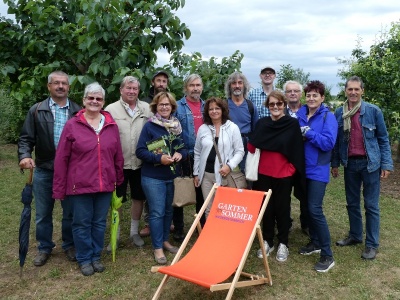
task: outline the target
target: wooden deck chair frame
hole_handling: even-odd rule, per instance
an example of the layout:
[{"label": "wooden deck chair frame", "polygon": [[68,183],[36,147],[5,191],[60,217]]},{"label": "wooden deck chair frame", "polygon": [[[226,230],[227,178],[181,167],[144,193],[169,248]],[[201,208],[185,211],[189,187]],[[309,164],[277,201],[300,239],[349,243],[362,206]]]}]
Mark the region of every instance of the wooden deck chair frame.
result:
[{"label": "wooden deck chair frame", "polygon": [[[256,222],[253,228],[245,249],[232,281],[228,283],[219,283],[210,286],[210,292],[229,289],[226,299],[231,299],[235,288],[264,284],[272,285],[272,281],[267,257],[264,246],[263,238],[260,224],[272,192],[270,189],[269,191],[264,194],[265,198]],[[262,261],[265,269],[266,277],[261,276],[244,272],[243,269],[256,234],[258,238],[263,257]],[[215,183],[201,208],[179,249],[171,264],[172,265],[178,262],[196,228],[197,228],[201,231],[200,219],[216,191],[218,187]],[[168,280],[172,276],[165,274],[157,290],[152,299],[154,300],[159,299],[160,295]],[[157,272],[162,266],[155,266],[151,268],[151,272]],[[239,281],[240,276],[247,277],[248,280]]]}]

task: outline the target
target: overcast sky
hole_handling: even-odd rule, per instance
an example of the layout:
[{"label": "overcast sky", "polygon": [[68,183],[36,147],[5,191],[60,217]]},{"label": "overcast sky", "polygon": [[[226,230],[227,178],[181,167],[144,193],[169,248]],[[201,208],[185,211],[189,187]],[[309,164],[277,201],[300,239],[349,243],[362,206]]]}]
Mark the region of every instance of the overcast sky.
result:
[{"label": "overcast sky", "polygon": [[[362,46],[367,51],[381,30],[390,28],[392,22],[400,21],[400,5],[398,0],[353,0],[319,1],[315,0],[301,1],[288,0],[284,1],[258,0],[237,1],[233,0],[186,0],[185,6],[177,11],[178,17],[190,28],[192,36],[185,44],[183,51],[189,54],[196,51],[201,53],[204,58],[230,56],[237,50],[243,53],[242,72],[247,76],[253,87],[257,87],[259,83],[259,73],[261,68],[268,65],[272,66],[279,72],[280,65],[290,64],[295,68],[300,68],[310,73],[310,79],[317,79],[325,82],[332,87],[332,93],[336,94],[339,89],[337,85],[340,81],[336,74],[341,67],[336,58],[350,57],[352,51],[356,46],[356,41],[358,36],[362,38]],[[6,13],[6,7],[1,0],[0,5],[0,13],[3,17]],[[168,62],[166,56],[161,54],[158,61],[161,65]]]}]

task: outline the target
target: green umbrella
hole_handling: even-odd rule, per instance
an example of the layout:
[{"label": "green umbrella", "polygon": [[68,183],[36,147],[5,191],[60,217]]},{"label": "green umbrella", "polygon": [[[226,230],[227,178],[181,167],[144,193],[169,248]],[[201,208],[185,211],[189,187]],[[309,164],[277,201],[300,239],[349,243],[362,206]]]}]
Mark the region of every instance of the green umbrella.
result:
[{"label": "green umbrella", "polygon": [[121,207],[122,203],[122,198],[124,197],[117,197],[116,191],[114,190],[111,201],[111,225],[110,234],[111,232],[110,241],[111,246],[112,258],[113,262],[115,262],[115,256],[117,245],[117,234],[119,223],[119,214],[118,209]]}]

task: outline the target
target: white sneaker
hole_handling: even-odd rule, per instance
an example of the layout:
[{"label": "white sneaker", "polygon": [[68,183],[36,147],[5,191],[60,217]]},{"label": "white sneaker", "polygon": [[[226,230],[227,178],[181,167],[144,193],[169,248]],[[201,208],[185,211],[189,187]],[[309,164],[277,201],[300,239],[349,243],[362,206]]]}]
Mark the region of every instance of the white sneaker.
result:
[{"label": "white sneaker", "polygon": [[[267,256],[269,256],[270,253],[274,251],[274,246],[270,247],[268,243],[264,239],[264,245],[265,251]],[[259,249],[257,252],[257,257],[259,258],[263,258],[262,251],[262,249]]]},{"label": "white sneaker", "polygon": [[276,258],[277,261],[282,262],[286,261],[288,257],[289,253],[287,246],[281,243],[280,243],[278,247]]}]

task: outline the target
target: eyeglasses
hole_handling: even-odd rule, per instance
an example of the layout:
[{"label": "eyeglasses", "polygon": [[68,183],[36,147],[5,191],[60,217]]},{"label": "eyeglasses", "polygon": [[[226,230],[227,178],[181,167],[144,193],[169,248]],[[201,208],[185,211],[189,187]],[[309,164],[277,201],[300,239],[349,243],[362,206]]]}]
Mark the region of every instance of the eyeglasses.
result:
[{"label": "eyeglasses", "polygon": [[268,102],[268,107],[270,108],[274,108],[275,106],[275,105],[279,108],[283,107],[284,103],[285,102],[270,102],[269,104]]},{"label": "eyeglasses", "polygon": [[156,106],[161,107],[165,107],[166,108],[171,106],[171,104],[167,103],[161,103]]},{"label": "eyeglasses", "polygon": [[286,90],[285,93],[288,94],[294,93],[298,93],[301,91],[297,89],[298,90]]},{"label": "eyeglasses", "polygon": [[276,74],[273,72],[263,72],[262,74],[266,76],[271,76]]},{"label": "eyeglasses", "polygon": [[49,82],[49,84],[52,84],[57,86],[60,85],[64,86],[68,86],[70,84],[68,82],[64,82],[56,81],[54,82]]},{"label": "eyeglasses", "polygon": [[87,96],[86,99],[90,101],[91,101],[95,100],[99,102],[103,101],[103,98],[90,96]]}]

